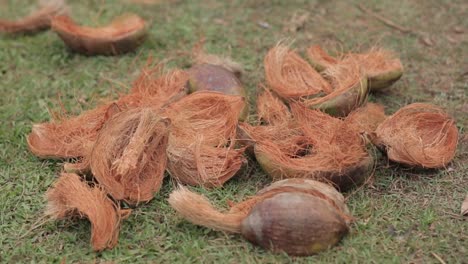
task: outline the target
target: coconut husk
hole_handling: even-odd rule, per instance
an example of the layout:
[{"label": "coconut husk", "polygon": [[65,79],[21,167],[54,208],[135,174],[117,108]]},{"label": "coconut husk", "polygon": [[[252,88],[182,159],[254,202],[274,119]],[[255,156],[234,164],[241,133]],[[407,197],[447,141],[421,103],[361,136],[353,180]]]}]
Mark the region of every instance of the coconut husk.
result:
[{"label": "coconut husk", "polygon": [[263,89],[262,93],[258,96],[257,101],[257,117],[259,122],[264,124],[273,125],[278,125],[286,123],[291,119],[291,115],[287,106],[276,96],[268,89]]},{"label": "coconut husk", "polygon": [[410,166],[426,168],[443,168],[453,159],[456,151],[458,140],[458,131],[454,120],[442,108],[430,104],[414,103],[402,108],[388,118],[376,128],[376,134],[377,138],[375,142],[378,146],[385,150],[390,160]]},{"label": "coconut husk", "polygon": [[347,116],[352,111],[367,102],[368,93],[367,78],[363,73],[357,60],[350,59],[345,62],[334,65],[326,69],[323,73],[325,77],[331,84],[333,91],[321,97],[302,99],[303,104],[310,108],[319,109],[331,115],[341,117]]},{"label": "coconut husk", "polygon": [[250,197],[239,203],[233,204],[229,210],[223,213],[216,209],[206,197],[192,192],[185,187],[179,185],[177,189],[170,194],[168,201],[172,208],[173,208],[187,220],[195,224],[221,231],[232,233],[240,233],[241,222],[257,204],[280,193],[295,192],[310,194],[324,200],[339,211],[346,219],[352,219],[343,197],[332,187],[322,183],[313,180],[303,179],[287,179],[273,184],[261,190],[254,196]]},{"label": "coconut husk", "polygon": [[369,176],[373,163],[373,159],[367,152],[363,141],[357,132],[343,121],[316,110],[312,110],[294,102],[291,106],[294,119],[286,126],[267,126],[251,127],[241,124],[250,135],[255,143],[254,150],[257,160],[263,169],[275,180],[290,178],[309,178],[333,184],[341,190],[346,190],[352,187],[363,183]]},{"label": "coconut husk", "polygon": [[159,117],[154,111],[148,108],[138,108],[119,113],[109,120],[100,132],[92,150],[89,160],[91,171],[97,180],[115,200],[123,200],[133,204],[151,200],[159,189],[162,183],[167,162],[166,150],[169,134],[170,121]]},{"label": "coconut husk", "polygon": [[[161,66],[153,67],[146,66],[133,85],[130,94],[121,96],[118,100],[110,102],[76,116],[59,115],[54,117],[51,122],[38,124],[33,125],[32,131],[28,136],[28,145],[32,153],[41,158],[75,158],[87,156],[95,141],[100,130],[108,119],[116,113],[121,111],[138,107],[150,107],[158,110],[163,107],[182,98],[187,92],[185,85],[188,77],[185,71],[176,69],[168,73],[164,74]],[[72,172],[76,168],[70,168]]]},{"label": "coconut husk", "polygon": [[91,243],[94,251],[100,251],[113,248],[117,243],[120,225],[120,211],[117,205],[112,200],[108,198],[106,192],[98,186],[91,187],[86,183],[82,181],[78,175],[74,174],[62,173],[60,177],[54,184],[52,188],[48,190],[46,195],[48,203],[45,214],[55,219],[62,219],[70,217],[74,217],[87,218],[91,223]]},{"label": "coconut husk", "polygon": [[315,69],[310,66],[308,62],[303,59],[296,53],[284,45],[279,44],[270,50],[269,50],[264,60],[265,76],[267,82],[269,86],[277,95],[286,100],[296,100],[300,98],[317,96],[323,94],[328,94],[332,92],[332,87]]},{"label": "coconut husk", "polygon": [[147,29],[146,22],[141,18],[134,14],[125,14],[114,19],[111,23],[106,26],[97,28],[82,26],[77,25],[69,16],[57,16],[52,21],[52,28],[70,49],[76,52],[87,55],[116,55],[132,51],[142,44],[147,35]]},{"label": "coconut husk", "polygon": [[54,16],[66,14],[67,12],[67,8],[63,0],[54,0],[41,3],[39,9],[35,10],[28,15],[18,20],[14,21],[4,20],[0,19],[0,32],[15,34],[21,33],[26,34],[31,34],[48,29],[49,29],[51,25],[51,21]]},{"label": "coconut husk", "polygon": [[384,111],[384,106],[379,104],[372,103],[368,103],[364,106],[359,108],[352,112],[346,117],[345,121],[349,126],[353,126],[358,133],[363,133],[370,134],[374,133],[378,126],[387,118]]},{"label": "coconut husk", "polygon": [[188,140],[198,138],[201,134],[203,137],[203,143],[212,146],[221,146],[226,145],[230,138],[234,138],[239,116],[245,104],[245,98],[240,96],[226,95],[221,93],[208,91],[199,91],[191,94],[174,103],[169,105],[164,109],[163,116],[170,118],[172,120],[171,137],[184,140]]},{"label": "coconut husk", "polygon": [[206,53],[204,50],[205,39],[203,37],[194,47],[192,50],[192,55],[194,64],[208,64],[213,65],[220,66],[236,75],[239,79],[244,73],[244,67],[239,63],[233,60],[229,57]]},{"label": "coconut husk", "polygon": [[368,77],[369,87],[371,91],[375,91],[383,89],[389,86],[398,80],[403,75],[403,67],[399,58],[391,51],[380,48],[373,48],[366,52],[361,54],[355,53],[342,54],[338,59],[328,55],[319,45],[312,45],[307,51],[311,63],[317,70],[322,71],[335,65],[340,64],[349,60],[357,61],[362,68],[364,72]]}]

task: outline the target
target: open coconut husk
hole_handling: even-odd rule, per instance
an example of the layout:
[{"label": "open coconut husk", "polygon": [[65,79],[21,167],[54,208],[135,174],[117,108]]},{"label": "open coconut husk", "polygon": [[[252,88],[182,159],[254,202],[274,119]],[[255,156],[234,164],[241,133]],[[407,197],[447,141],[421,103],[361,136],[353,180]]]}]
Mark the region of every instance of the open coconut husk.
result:
[{"label": "open coconut husk", "polygon": [[69,16],[57,16],[52,21],[52,28],[70,49],[76,52],[87,55],[116,55],[132,51],[142,44],[146,37],[147,33],[147,29],[146,22],[141,18],[134,14],[125,14],[114,19],[109,25],[98,28],[87,27],[77,25]]},{"label": "open coconut husk", "polygon": [[51,25],[51,21],[54,16],[63,15],[67,13],[67,8],[63,0],[51,0],[53,1],[43,2],[39,8],[40,9],[35,10],[28,15],[20,19],[15,21],[3,20],[0,19],[0,32],[15,34],[21,33],[26,34],[31,34],[48,29],[49,29]]},{"label": "open coconut husk", "polygon": [[276,96],[268,89],[264,88],[257,98],[257,118],[260,123],[271,125],[278,125],[283,124],[289,122],[292,117],[287,106]]},{"label": "open coconut husk", "polygon": [[110,119],[100,132],[89,157],[85,157],[89,160],[91,171],[97,180],[115,200],[124,200],[132,204],[151,200],[159,189],[162,183],[167,162],[166,150],[168,141],[170,120],[158,117],[154,110],[147,108],[138,108],[119,113]]},{"label": "open coconut husk", "polygon": [[[170,204],[179,214],[192,223],[221,231],[232,233],[241,233],[247,239],[253,243],[277,252],[282,251],[292,255],[308,255],[316,253],[337,243],[348,230],[348,225],[352,220],[342,195],[331,187],[313,180],[301,179],[288,179],[274,184],[260,191],[254,196],[240,203],[233,205],[229,211],[224,213],[217,210],[212,205],[205,197],[194,193],[183,187],[171,193],[168,200]],[[303,224],[307,222],[311,225],[306,228]],[[288,202],[288,207],[281,206]],[[314,232],[320,232],[319,236]]]},{"label": "open coconut husk", "polygon": [[[78,158],[88,155],[96,139],[99,132],[108,119],[115,114],[121,111],[138,107],[150,107],[158,110],[163,107],[182,98],[187,92],[185,85],[188,77],[185,71],[176,69],[165,74],[162,73],[162,68],[158,66],[156,67],[145,67],[142,72],[133,85],[130,94],[121,96],[118,100],[104,104],[92,110],[86,111],[77,116],[57,116],[50,122],[33,125],[32,131],[28,136],[28,145],[32,153],[41,158],[55,158],[59,159],[68,158]],[[69,164],[70,171],[78,170]]]},{"label": "open coconut husk", "polygon": [[434,105],[419,103],[414,103],[400,109],[377,127],[376,132],[377,137],[375,141],[376,145],[385,150],[390,160],[410,166],[426,168],[444,168],[453,158],[456,151],[458,140],[458,131],[454,119],[449,116],[444,110]]},{"label": "open coconut husk", "polygon": [[45,214],[55,219],[63,219],[73,217],[87,218],[91,223],[91,243],[94,251],[100,251],[113,248],[117,243],[120,225],[121,216],[121,212],[117,205],[112,200],[108,198],[106,192],[98,186],[91,187],[86,183],[82,181],[78,175],[74,174],[62,173],[60,177],[54,184],[52,188],[48,190],[46,195],[48,203]]},{"label": "open coconut husk", "polygon": [[347,63],[337,64],[329,68],[321,75],[304,60],[298,55],[283,45],[278,45],[269,51],[264,60],[265,74],[268,85],[278,96],[287,101],[300,101],[310,108],[319,109],[335,116],[346,116],[354,109],[362,105],[367,99],[368,92],[367,83],[367,79],[356,60],[348,60]]},{"label": "open coconut husk", "polygon": [[239,124],[244,132],[250,136],[254,146],[254,153],[261,167],[275,180],[287,178],[308,178],[333,184],[343,191],[364,183],[370,174],[374,161],[367,151],[364,143],[357,131],[348,125],[342,120],[330,116],[317,110],[311,110],[297,103],[291,103],[293,118],[289,123],[277,126],[250,126],[246,124]]},{"label": "open coconut husk", "polygon": [[228,95],[215,92],[202,91],[191,94],[168,106],[162,114],[172,120],[172,125],[168,149],[168,171],[174,178],[183,183],[194,185],[200,185],[208,187],[218,187],[235,175],[245,161],[242,155],[243,149],[234,149],[233,144],[239,115],[244,104],[244,97]]},{"label": "open coconut husk", "polygon": [[312,45],[307,51],[311,64],[319,71],[323,71],[335,65],[340,64],[349,60],[353,60],[357,61],[364,71],[367,76],[370,90],[375,91],[383,89],[389,86],[401,78],[403,71],[403,67],[400,60],[393,52],[379,48],[374,48],[365,53],[360,54],[354,53],[342,54],[340,59],[335,58],[326,53],[319,45]]}]

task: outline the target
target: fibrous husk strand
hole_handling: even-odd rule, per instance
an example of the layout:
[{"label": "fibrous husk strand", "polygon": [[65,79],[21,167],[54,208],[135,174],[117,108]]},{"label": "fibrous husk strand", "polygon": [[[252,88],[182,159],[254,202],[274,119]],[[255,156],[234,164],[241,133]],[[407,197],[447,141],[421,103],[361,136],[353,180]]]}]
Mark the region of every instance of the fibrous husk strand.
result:
[{"label": "fibrous husk strand", "polygon": [[166,150],[169,134],[170,120],[158,117],[154,111],[148,108],[138,108],[120,113],[109,120],[100,132],[89,158],[91,170],[99,183],[117,200],[125,200],[131,203],[135,203],[151,200],[161,186],[167,162]]},{"label": "fibrous husk strand", "polygon": [[268,89],[265,88],[257,98],[257,116],[259,121],[265,124],[273,125],[277,125],[287,123],[291,119],[291,115],[287,106],[276,96]]},{"label": "fibrous husk strand", "polygon": [[382,148],[385,149],[390,160],[412,166],[427,168],[441,168],[446,166],[453,158],[455,154],[458,140],[458,131],[454,120],[440,108],[434,105],[419,103],[415,103],[404,107],[399,110],[379,125],[376,131],[377,138],[375,143]]},{"label": "fibrous husk strand", "polygon": [[350,126],[354,127],[358,133],[365,133],[370,134],[374,133],[376,129],[386,118],[383,105],[372,103],[368,103],[364,106],[359,108],[352,112],[346,117],[345,122]]},{"label": "fibrous husk strand", "polygon": [[52,21],[52,28],[60,37],[71,50],[87,55],[116,55],[132,51],[142,44],[146,37],[147,33],[147,29],[146,22],[140,17],[134,14],[126,14],[115,18],[108,26],[96,28],[83,26],[79,26],[68,16],[57,16]]},{"label": "fibrous husk strand", "polygon": [[286,46],[279,43],[275,48],[270,49],[264,59],[265,77],[268,84],[271,89],[282,98],[289,100],[299,99],[300,98],[320,95],[324,93],[327,94],[331,92],[332,88],[328,82],[313,68],[303,59],[297,54]]},{"label": "fibrous husk strand", "polygon": [[48,202],[46,212],[47,215],[55,219],[62,219],[72,217],[86,217],[91,223],[91,243],[94,250],[99,251],[112,248],[117,244],[120,221],[120,213],[117,206],[99,186],[90,187],[87,183],[83,182],[78,175],[74,174],[63,173],[60,177],[48,191],[46,196]]},{"label": "fibrous husk strand", "polygon": [[0,18],[0,32],[15,34],[19,33],[30,34],[40,31],[44,30],[49,29],[51,25],[51,21],[54,16],[61,15],[67,13],[67,8],[63,0],[52,0],[42,3],[40,8],[32,12],[28,15],[16,21],[2,20]]}]

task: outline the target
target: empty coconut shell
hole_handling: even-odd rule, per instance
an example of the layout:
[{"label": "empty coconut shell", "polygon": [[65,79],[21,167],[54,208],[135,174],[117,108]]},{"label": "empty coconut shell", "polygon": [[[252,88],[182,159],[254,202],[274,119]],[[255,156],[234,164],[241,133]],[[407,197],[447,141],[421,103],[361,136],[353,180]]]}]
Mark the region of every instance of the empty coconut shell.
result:
[{"label": "empty coconut shell", "polygon": [[390,160],[411,166],[426,168],[440,168],[444,167],[452,160],[455,155],[458,141],[458,131],[454,119],[449,116],[444,110],[434,105],[419,103],[414,103],[402,108],[388,118],[376,128],[376,137],[375,143],[381,148],[385,150]]},{"label": "empty coconut shell", "polygon": [[400,60],[393,52],[379,48],[374,48],[367,52],[359,54],[355,53],[350,53],[341,55],[341,59],[334,58],[329,55],[318,45],[313,45],[308,50],[308,55],[312,65],[318,70],[322,71],[334,65],[340,64],[349,60],[357,61],[364,71],[367,76],[370,90],[375,91],[383,89],[389,86],[401,78],[403,71],[403,67]]},{"label": "empty coconut shell", "polygon": [[343,236],[348,232],[348,224],[351,220],[343,196],[333,188],[312,180],[302,179],[289,179],[274,184],[258,192],[258,194],[238,204],[232,206],[228,212],[224,213],[217,211],[206,198],[182,187],[170,194],[169,203],[177,212],[190,222],[217,230],[235,233],[240,233],[247,239],[253,243],[277,252],[285,252],[291,255],[310,255],[331,247],[340,241]]},{"label": "empty coconut shell", "polygon": [[107,197],[106,192],[98,186],[91,187],[86,183],[82,181],[78,175],[74,174],[62,173],[60,177],[54,184],[52,188],[47,191],[47,203],[46,215],[50,216],[55,219],[62,219],[72,217],[86,217],[91,223],[91,243],[94,250],[99,251],[112,248],[117,244],[121,216],[121,212],[113,201]]},{"label": "empty coconut shell", "polygon": [[52,21],[52,28],[60,37],[70,49],[76,52],[87,55],[115,55],[125,53],[133,50],[142,44],[146,37],[147,31],[146,22],[138,16],[133,14],[127,14],[116,18],[107,26],[96,28],[81,26],[77,25],[69,16],[61,16],[55,17]]},{"label": "empty coconut shell", "polygon": [[46,3],[42,5],[39,9],[32,12],[27,16],[16,21],[4,20],[0,19],[0,32],[10,33],[14,34],[19,33],[30,34],[35,33],[39,31],[49,29],[51,25],[51,21],[54,16],[61,15],[65,14],[67,12],[65,3],[60,0],[54,0]]},{"label": "empty coconut shell", "polygon": [[108,192],[114,199],[121,200],[134,204],[151,200],[159,189],[162,183],[167,162],[166,149],[168,141],[170,120],[158,117],[154,111],[148,108],[138,108],[118,113],[109,120],[100,132],[95,144],[89,157],[85,157],[89,160],[91,171],[97,180]]}]

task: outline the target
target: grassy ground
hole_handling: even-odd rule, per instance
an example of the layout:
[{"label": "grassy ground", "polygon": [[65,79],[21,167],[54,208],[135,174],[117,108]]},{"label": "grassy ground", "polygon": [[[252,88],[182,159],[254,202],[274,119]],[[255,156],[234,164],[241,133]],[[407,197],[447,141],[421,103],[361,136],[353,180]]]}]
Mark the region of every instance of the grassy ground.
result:
[{"label": "grassy ground", "polygon": [[[54,33],[46,32],[34,36],[0,37],[0,262],[95,262],[108,261],[123,262],[216,262],[229,263],[278,262],[397,263],[464,262],[468,253],[468,221],[458,216],[460,205],[467,191],[468,157],[468,86],[467,4],[462,1],[373,1],[365,6],[398,24],[411,29],[413,33],[405,33],[384,24],[376,18],[367,15],[351,1],[194,1],[162,1],[155,5],[136,5],[126,1],[72,1],[73,16],[81,23],[93,24],[104,23],[114,16],[131,10],[152,21],[151,36],[137,52],[118,57],[86,57],[70,53]],[[168,179],[153,201],[136,209],[130,218],[123,223],[118,247],[99,254],[92,252],[89,243],[91,226],[85,221],[40,222],[44,206],[43,195],[60,172],[60,162],[37,159],[28,152],[25,139],[33,123],[49,120],[48,107],[57,108],[59,99],[69,111],[76,113],[94,106],[100,98],[116,96],[118,92],[125,92],[148,56],[171,59],[169,65],[183,67],[189,64],[187,54],[201,36],[206,37],[206,49],[211,52],[227,54],[245,65],[247,72],[244,80],[253,97],[257,83],[263,81],[262,59],[268,49],[281,39],[294,40],[293,47],[301,51],[310,44],[325,44],[348,49],[366,48],[376,44],[398,51],[406,69],[404,77],[388,91],[372,96],[370,100],[386,104],[388,114],[411,102],[433,102],[444,107],[456,118],[461,135],[457,157],[447,170],[421,172],[405,169],[380,159],[373,184],[363,189],[347,194],[353,215],[358,219],[351,232],[339,246],[313,257],[297,258],[271,254],[253,246],[239,236],[229,235],[194,226],[180,219],[168,205],[166,199],[173,187]],[[224,208],[227,200],[239,201],[268,183],[268,177],[251,161],[251,173],[241,175],[227,183],[223,189],[210,191],[197,189]],[[0,18],[12,18],[27,13],[32,1],[0,0]],[[289,31],[292,16],[309,12],[302,29],[296,32]]]}]

